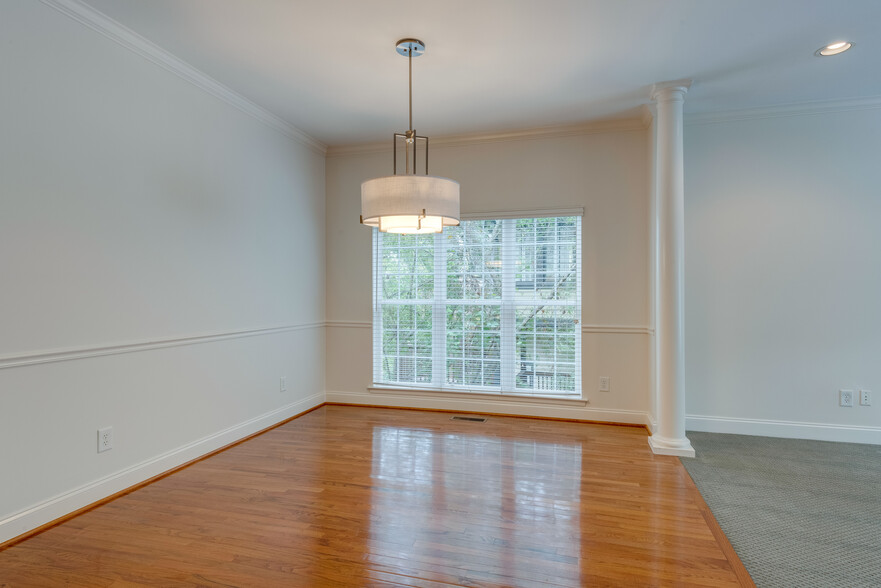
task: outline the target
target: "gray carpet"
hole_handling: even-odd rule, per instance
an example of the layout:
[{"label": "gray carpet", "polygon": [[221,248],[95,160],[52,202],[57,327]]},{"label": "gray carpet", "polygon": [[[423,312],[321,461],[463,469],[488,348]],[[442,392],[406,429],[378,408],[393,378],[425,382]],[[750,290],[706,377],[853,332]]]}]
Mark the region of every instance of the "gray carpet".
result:
[{"label": "gray carpet", "polygon": [[681,460],[758,587],[841,588],[881,587],[881,446],[690,432],[689,436],[698,457]]}]

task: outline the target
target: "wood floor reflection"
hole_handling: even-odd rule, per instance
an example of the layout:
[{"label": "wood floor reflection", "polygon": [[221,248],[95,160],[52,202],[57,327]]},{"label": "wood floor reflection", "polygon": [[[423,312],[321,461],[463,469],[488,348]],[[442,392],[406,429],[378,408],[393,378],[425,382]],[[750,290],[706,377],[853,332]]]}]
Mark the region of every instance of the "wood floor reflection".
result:
[{"label": "wood floor reflection", "polygon": [[0,586],[531,586],[750,586],[749,579],[708,515],[686,472],[676,458],[651,455],[644,429],[490,416],[487,423],[452,421],[447,413],[339,406],[326,406],[0,552]]}]

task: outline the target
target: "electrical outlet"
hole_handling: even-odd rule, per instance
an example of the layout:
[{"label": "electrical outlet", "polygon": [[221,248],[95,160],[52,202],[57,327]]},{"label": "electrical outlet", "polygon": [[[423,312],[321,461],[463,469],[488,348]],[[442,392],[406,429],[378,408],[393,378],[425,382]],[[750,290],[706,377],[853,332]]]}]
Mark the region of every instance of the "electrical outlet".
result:
[{"label": "electrical outlet", "polygon": [[871,391],[865,390],[860,390],[859,395],[859,402],[861,406],[871,406],[872,402],[871,401]]},{"label": "electrical outlet", "polygon": [[610,392],[610,377],[606,376],[601,376],[599,379],[599,391],[604,392]]},{"label": "electrical outlet", "polygon": [[839,390],[839,406],[844,407],[854,407],[854,395],[853,390],[845,390],[841,389],[843,390]]},{"label": "electrical outlet", "polygon": [[280,376],[280,392],[284,392],[287,390],[286,381],[286,376],[282,376],[281,378]]},{"label": "electrical outlet", "polygon": [[97,430],[97,451],[100,453],[112,449],[113,445],[113,430],[111,426]]}]

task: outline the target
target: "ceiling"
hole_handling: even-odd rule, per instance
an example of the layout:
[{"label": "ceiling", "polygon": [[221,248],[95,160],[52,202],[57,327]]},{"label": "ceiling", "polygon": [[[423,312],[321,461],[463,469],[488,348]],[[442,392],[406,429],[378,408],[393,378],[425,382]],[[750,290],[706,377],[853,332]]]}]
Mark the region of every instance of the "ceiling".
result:
[{"label": "ceiling", "polygon": [[[395,40],[412,35],[426,42],[426,54],[414,60],[414,125],[421,134],[437,136],[561,125],[637,115],[655,82],[688,78],[695,80],[686,102],[686,113],[720,112],[799,102],[881,96],[881,45],[877,34],[881,5],[877,0],[426,0],[415,2],[374,0],[87,0],[88,4],[317,139],[332,146],[382,140],[407,127],[407,61],[394,51]],[[815,58],[815,49],[842,38],[855,42],[853,50],[835,57]]]}]

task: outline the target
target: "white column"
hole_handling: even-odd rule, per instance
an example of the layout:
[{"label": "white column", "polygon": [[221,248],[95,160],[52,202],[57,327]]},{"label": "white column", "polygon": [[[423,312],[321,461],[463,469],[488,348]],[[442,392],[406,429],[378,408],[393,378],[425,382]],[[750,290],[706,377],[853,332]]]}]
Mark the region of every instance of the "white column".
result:
[{"label": "white column", "polygon": [[654,298],[656,323],[656,346],[657,359],[656,390],[658,405],[658,427],[648,441],[654,453],[693,457],[694,450],[685,435],[685,388],[683,306],[684,284],[684,220],[683,107],[685,96],[691,82],[688,80],[656,84],[651,93],[656,105],[656,206],[656,240],[655,247],[657,275]]}]

